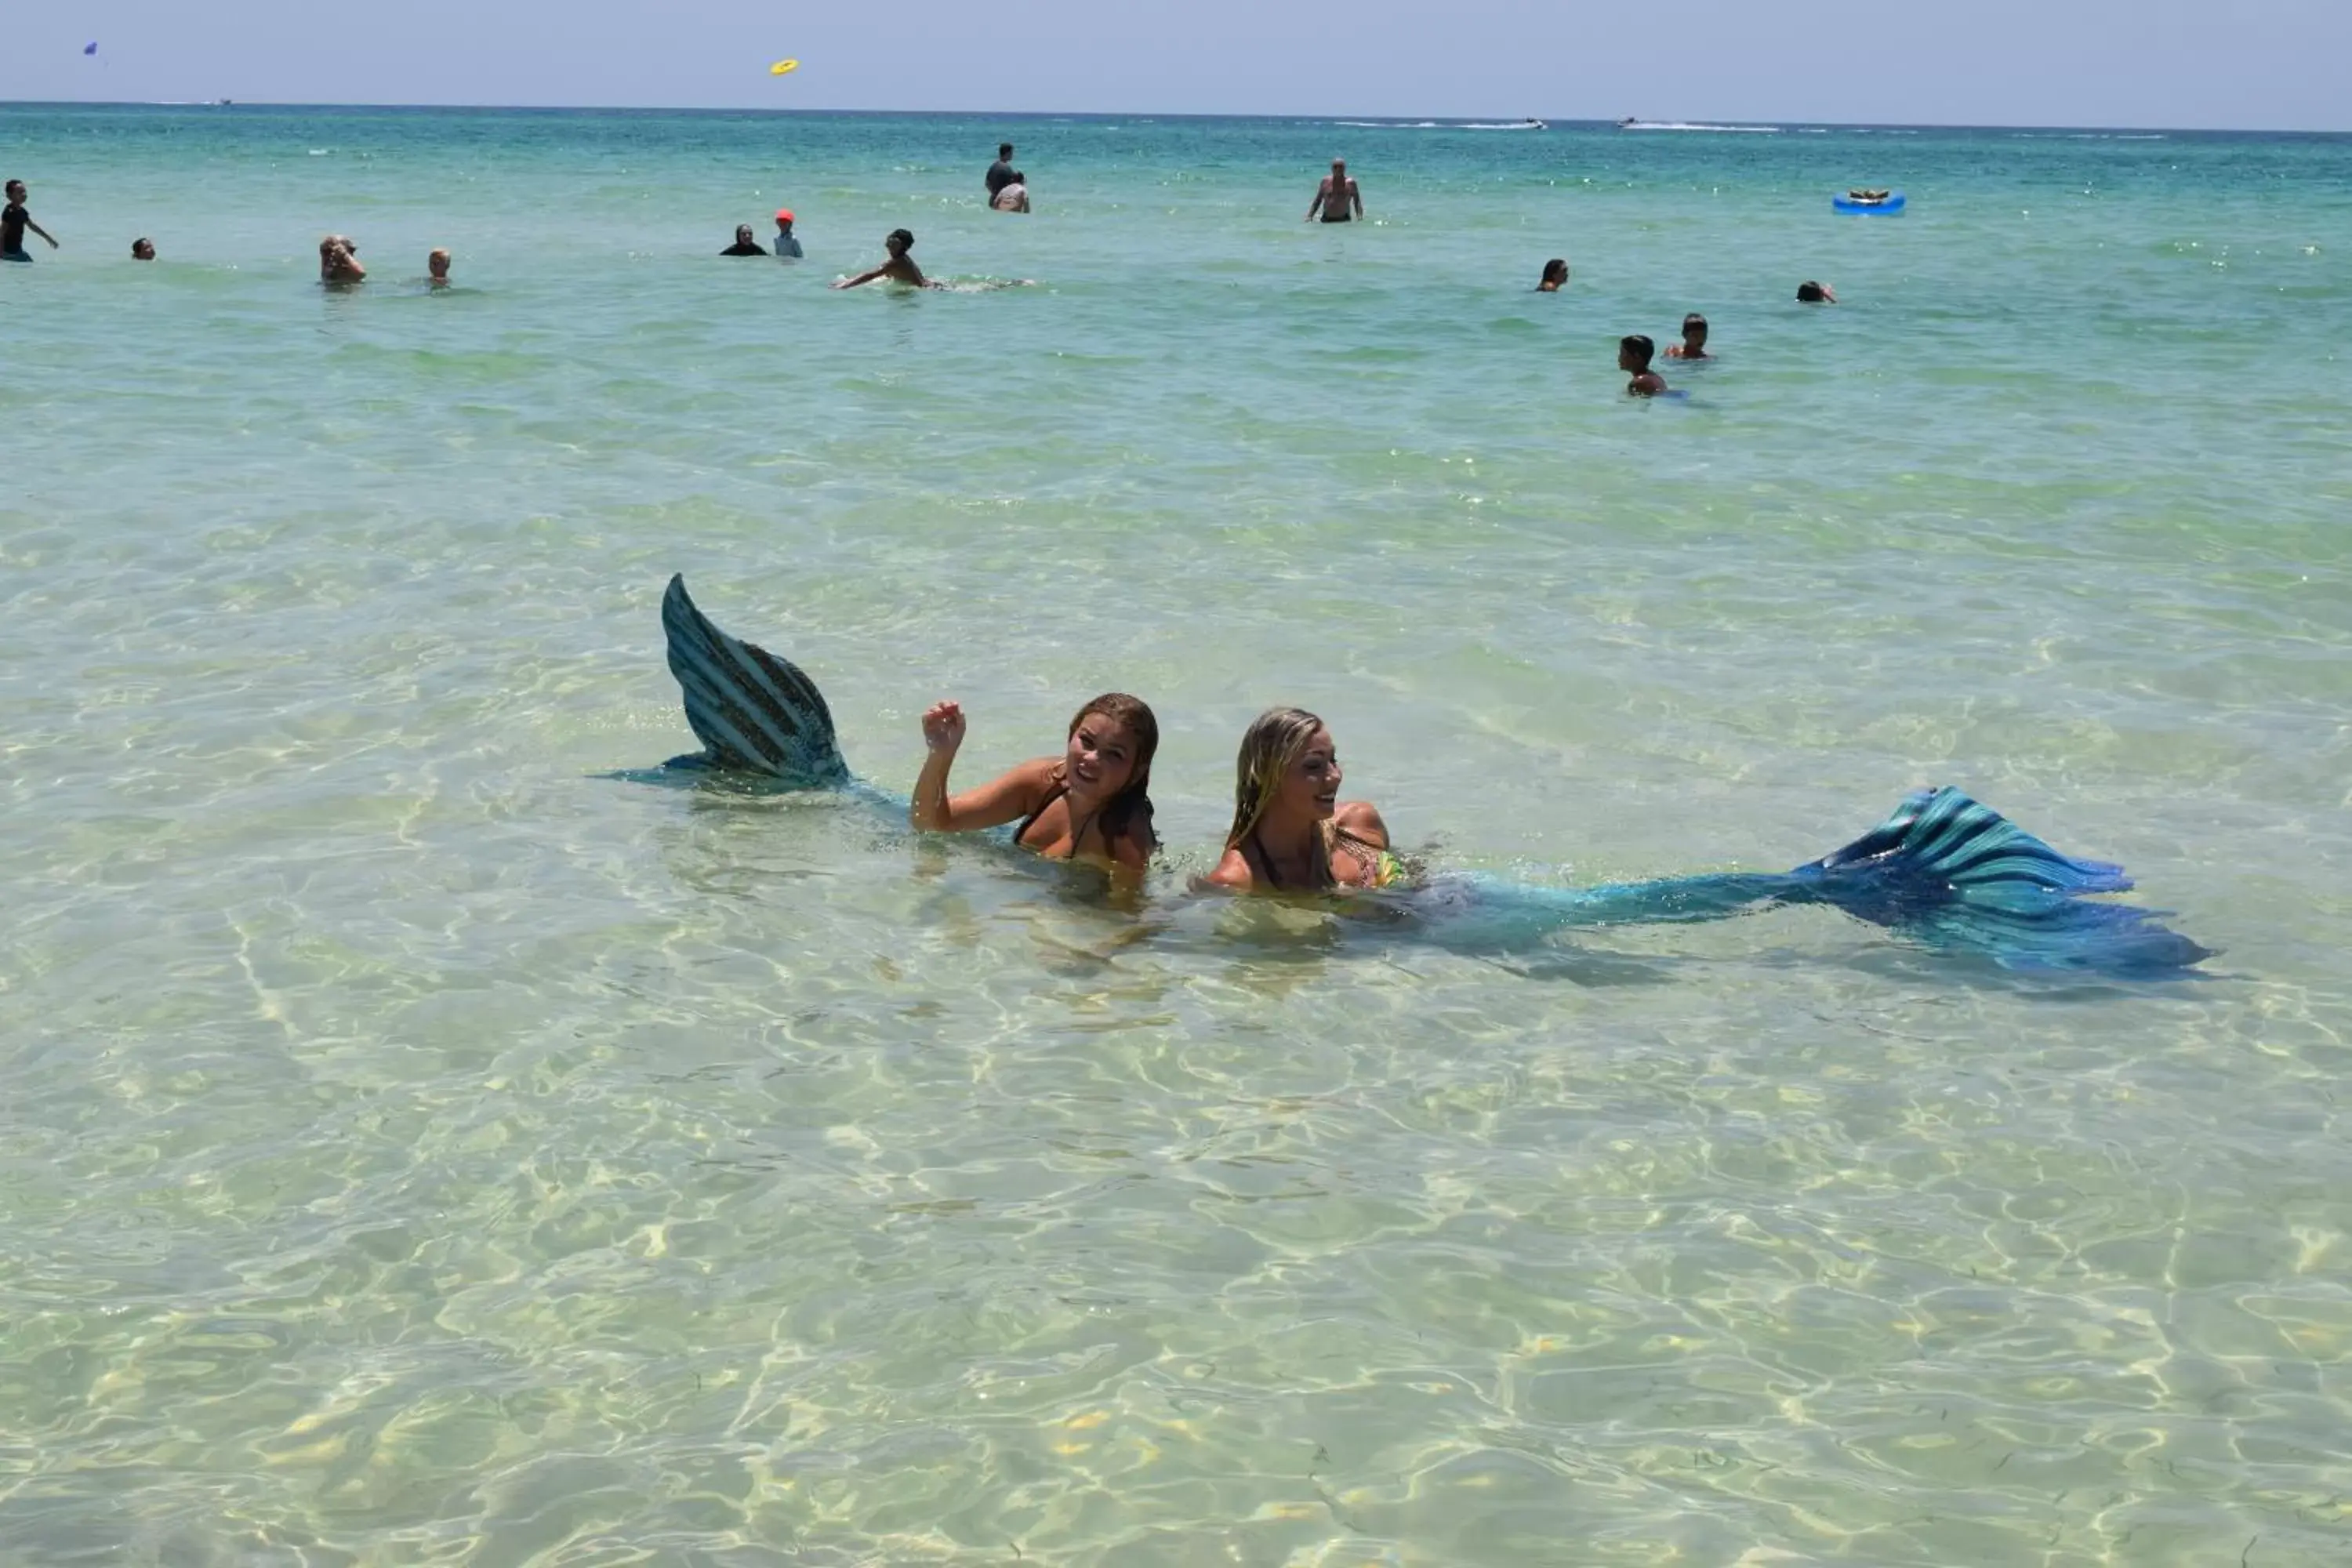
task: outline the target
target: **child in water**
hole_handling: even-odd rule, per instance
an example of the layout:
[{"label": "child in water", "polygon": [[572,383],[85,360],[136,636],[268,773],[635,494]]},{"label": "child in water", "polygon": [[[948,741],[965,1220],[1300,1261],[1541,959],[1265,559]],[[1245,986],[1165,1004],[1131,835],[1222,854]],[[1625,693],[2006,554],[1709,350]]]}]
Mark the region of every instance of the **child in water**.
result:
[{"label": "child in water", "polygon": [[1669,346],[1665,352],[1666,357],[1686,360],[1705,360],[1712,358],[1706,348],[1708,333],[1708,323],[1702,314],[1693,312],[1685,315],[1682,326],[1682,342]]},{"label": "child in water", "polygon": [[1650,369],[1655,353],[1653,340],[1646,335],[1635,334],[1622,338],[1618,365],[1632,376],[1626,390],[1629,395],[1654,396],[1668,390],[1666,383]]},{"label": "child in water", "polygon": [[0,260],[29,262],[32,258],[23,249],[23,237],[27,230],[41,237],[54,251],[59,244],[47,231],[33,221],[25,205],[27,189],[22,180],[9,179],[5,185],[5,205],[0,208]]}]

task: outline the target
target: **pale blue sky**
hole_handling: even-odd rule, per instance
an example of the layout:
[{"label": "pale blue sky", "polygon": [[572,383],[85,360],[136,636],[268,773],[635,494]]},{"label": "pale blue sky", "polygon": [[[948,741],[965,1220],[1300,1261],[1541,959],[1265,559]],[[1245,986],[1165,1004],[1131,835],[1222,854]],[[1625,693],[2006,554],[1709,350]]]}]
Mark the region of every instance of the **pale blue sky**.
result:
[{"label": "pale blue sky", "polygon": [[[787,8],[752,0],[387,0],[360,5],[281,0],[12,0],[0,68],[0,100],[180,100],[1062,111],[1498,116],[2352,130],[2352,0],[1654,0],[1606,6],[1528,0],[1012,0],[988,6],[929,0]],[[804,61],[796,76],[771,79],[768,62],[789,54]]]}]

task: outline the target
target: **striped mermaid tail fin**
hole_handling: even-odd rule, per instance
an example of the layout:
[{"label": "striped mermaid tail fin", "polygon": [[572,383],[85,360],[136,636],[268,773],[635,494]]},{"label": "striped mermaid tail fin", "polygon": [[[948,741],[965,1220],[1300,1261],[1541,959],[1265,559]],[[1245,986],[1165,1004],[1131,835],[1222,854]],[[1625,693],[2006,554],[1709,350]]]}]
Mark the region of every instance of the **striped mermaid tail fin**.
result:
[{"label": "striped mermaid tail fin", "polygon": [[2086,900],[2083,895],[2127,891],[2134,884],[2119,866],[2064,855],[1957,789],[1939,786],[1908,795],[1886,821],[1854,841],[1791,872],[1805,889],[1790,901],[1820,901],[1932,945],[1981,952],[2008,968],[2142,974],[2180,970],[2212,955],[2211,951],[2164,927],[2164,911]]},{"label": "striped mermaid tail fin", "polygon": [[680,575],[673,575],[661,604],[668,667],[681,685],[687,722],[707,749],[701,756],[676,759],[673,765],[699,765],[762,773],[804,788],[833,788],[848,784],[852,775],[838,748],[833,720],[823,696],[808,677],[790,661],[726,634],[708,619],[692,602]]}]

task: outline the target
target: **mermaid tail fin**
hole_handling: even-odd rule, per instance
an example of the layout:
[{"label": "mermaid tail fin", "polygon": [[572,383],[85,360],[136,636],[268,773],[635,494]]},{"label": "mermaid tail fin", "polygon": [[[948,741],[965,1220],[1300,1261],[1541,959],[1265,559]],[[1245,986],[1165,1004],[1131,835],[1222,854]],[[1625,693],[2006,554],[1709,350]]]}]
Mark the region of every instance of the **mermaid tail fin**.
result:
[{"label": "mermaid tail fin", "polygon": [[1825,901],[1857,918],[1904,932],[1935,946],[1981,952],[2005,967],[2147,973],[2186,968],[2212,952],[2161,925],[2166,911],[2085,900],[2082,895],[2126,891],[2134,883],[2119,866],[2064,855],[1955,788],[1921,789],[1906,798],[1886,821],[1854,841],[1790,873],[1806,887],[1799,900]]},{"label": "mermaid tail fin", "polygon": [[681,575],[673,575],[661,604],[668,667],[681,685],[687,721],[708,750],[703,757],[678,759],[679,763],[756,772],[809,788],[839,787],[852,777],[838,748],[833,720],[823,696],[808,677],[790,661],[724,633],[701,614],[688,594]]}]

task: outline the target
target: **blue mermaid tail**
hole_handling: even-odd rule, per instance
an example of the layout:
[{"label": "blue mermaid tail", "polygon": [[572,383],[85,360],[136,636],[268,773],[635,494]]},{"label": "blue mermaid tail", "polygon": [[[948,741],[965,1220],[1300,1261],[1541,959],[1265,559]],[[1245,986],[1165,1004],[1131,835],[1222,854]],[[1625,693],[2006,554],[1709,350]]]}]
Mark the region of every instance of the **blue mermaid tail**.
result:
[{"label": "blue mermaid tail", "polygon": [[[1981,955],[2011,970],[2095,973],[2136,978],[2179,973],[2212,952],[2162,925],[2165,912],[2087,899],[2132,888],[2120,867],[2065,856],[1955,788],[1916,791],[1882,824],[1832,853],[1783,873],[1726,873],[1558,889],[1475,877],[1441,876],[1375,899],[1420,938],[1455,951],[1491,953],[1522,951],[1569,930],[1722,920],[1780,905],[1825,904],[1937,950]],[[682,687],[687,721],[707,750],[671,760],[667,768],[746,772],[784,788],[850,791],[900,810],[904,803],[856,780],[841,754],[828,706],[814,683],[792,662],[725,634],[696,608],[679,575],[672,577],[661,605],[669,666]]]},{"label": "blue mermaid tail", "polygon": [[1445,945],[1519,947],[1559,931],[1633,924],[1677,923],[1730,918],[1778,905],[1823,904],[1936,949],[1977,954],[2011,970],[2148,976],[2181,971],[2212,955],[2211,951],[2162,925],[2166,911],[2087,900],[2084,895],[2126,891],[2134,885],[2119,866],[2065,856],[1957,789],[1938,786],[1909,795],[1883,824],[1832,853],[1783,873],[1725,873],[1570,889],[1544,889],[1484,879],[1435,884],[1423,894],[1440,906],[1429,910]]},{"label": "blue mermaid tail", "polygon": [[661,605],[668,666],[682,688],[687,721],[707,751],[670,760],[669,767],[730,769],[766,775],[792,787],[820,789],[846,787],[853,778],[838,747],[832,716],[822,694],[807,676],[790,661],[726,634],[703,616],[688,595],[681,574],[670,579]]}]

